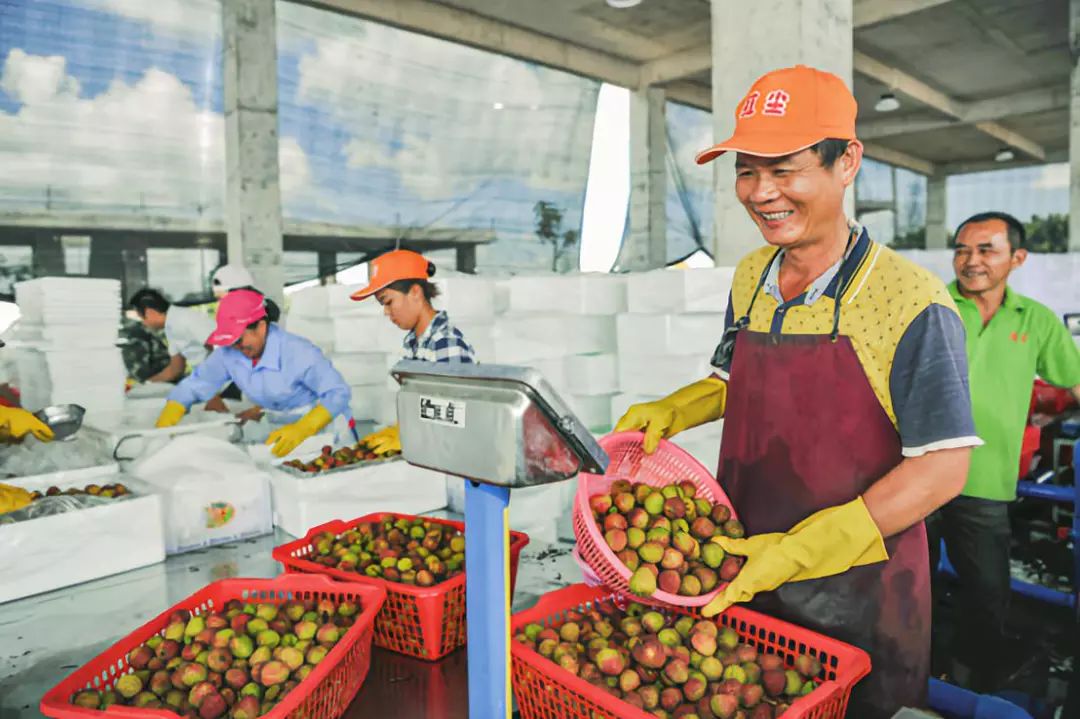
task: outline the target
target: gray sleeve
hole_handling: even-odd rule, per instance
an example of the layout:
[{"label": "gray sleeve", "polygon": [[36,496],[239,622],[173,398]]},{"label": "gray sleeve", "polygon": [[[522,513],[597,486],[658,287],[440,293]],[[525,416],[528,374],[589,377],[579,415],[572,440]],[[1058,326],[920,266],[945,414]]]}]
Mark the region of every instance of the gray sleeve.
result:
[{"label": "gray sleeve", "polygon": [[[730,290],[727,305],[725,313],[724,330],[717,339],[717,346],[723,340],[724,332],[735,323],[731,294]],[[730,370],[730,361],[720,364],[712,364],[715,370],[713,375],[725,380],[728,378]]]},{"label": "gray sleeve", "polygon": [[979,445],[972,414],[965,343],[966,335],[962,321],[955,312],[941,305],[931,304],[918,315],[905,331],[896,349],[890,376],[890,392],[905,456],[918,456],[934,450]]}]

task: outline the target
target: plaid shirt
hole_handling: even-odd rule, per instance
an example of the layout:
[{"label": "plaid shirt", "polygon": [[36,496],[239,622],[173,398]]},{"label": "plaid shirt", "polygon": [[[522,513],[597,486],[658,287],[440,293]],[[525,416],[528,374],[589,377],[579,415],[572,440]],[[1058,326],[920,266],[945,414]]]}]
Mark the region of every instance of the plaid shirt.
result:
[{"label": "plaid shirt", "polygon": [[403,342],[406,359],[415,359],[430,362],[459,363],[475,363],[475,351],[466,341],[461,331],[450,324],[445,311],[439,311],[419,339],[413,330],[409,332]]}]

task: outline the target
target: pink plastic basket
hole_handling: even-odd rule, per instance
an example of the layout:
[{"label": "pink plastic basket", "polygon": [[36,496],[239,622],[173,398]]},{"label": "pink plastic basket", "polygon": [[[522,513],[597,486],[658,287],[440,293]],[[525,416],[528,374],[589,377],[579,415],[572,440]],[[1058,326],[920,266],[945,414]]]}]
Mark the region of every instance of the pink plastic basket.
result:
[{"label": "pink plastic basket", "polygon": [[733,517],[737,518],[736,512],[710,471],[688,453],[673,443],[662,439],[656,451],[648,456],[642,449],[643,434],[639,432],[611,433],[598,441],[610,459],[606,475],[580,473],[573,509],[573,527],[578,551],[587,566],[603,585],[613,592],[630,596],[640,603],[689,607],[705,606],[727,585],[721,582],[712,592],[694,597],[677,595],[658,590],[650,597],[638,597],[629,591],[630,571],[608,546],[593,518],[589,502],[591,496],[606,492],[613,482],[620,479],[660,486],[689,480],[697,486],[698,495],[714,503],[724,504],[731,509]]}]

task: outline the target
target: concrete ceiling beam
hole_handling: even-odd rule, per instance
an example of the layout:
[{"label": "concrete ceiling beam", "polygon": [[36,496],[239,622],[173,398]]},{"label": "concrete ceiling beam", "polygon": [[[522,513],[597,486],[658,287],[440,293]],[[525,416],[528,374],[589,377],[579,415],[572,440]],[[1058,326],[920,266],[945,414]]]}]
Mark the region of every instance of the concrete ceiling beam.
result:
[{"label": "concrete ceiling beam", "polygon": [[857,29],[877,24],[947,3],[953,0],[857,0],[853,6],[853,20],[854,28]]},{"label": "concrete ceiling beam", "polygon": [[864,142],[864,154],[872,159],[929,176],[934,174],[937,168],[933,162],[887,147],[870,142]]},{"label": "concrete ceiling beam", "polygon": [[710,45],[703,45],[682,51],[642,64],[640,72],[639,86],[644,87],[666,83],[695,75],[709,70],[712,65],[712,50]]}]

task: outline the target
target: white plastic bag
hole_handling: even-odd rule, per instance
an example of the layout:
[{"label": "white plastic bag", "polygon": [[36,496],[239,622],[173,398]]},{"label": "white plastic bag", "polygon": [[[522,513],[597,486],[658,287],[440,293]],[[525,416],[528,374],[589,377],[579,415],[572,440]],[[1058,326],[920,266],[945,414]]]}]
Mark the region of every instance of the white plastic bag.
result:
[{"label": "white plastic bag", "polygon": [[163,495],[167,552],[172,554],[270,532],[272,528],[271,498],[268,474],[257,466],[245,449],[221,439],[199,435],[184,435],[176,438],[161,449],[138,460],[130,468],[130,472],[144,481],[158,488]]}]

